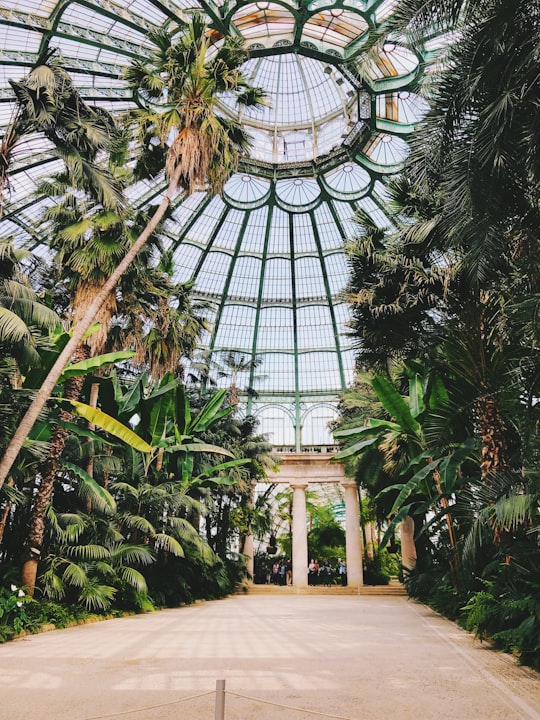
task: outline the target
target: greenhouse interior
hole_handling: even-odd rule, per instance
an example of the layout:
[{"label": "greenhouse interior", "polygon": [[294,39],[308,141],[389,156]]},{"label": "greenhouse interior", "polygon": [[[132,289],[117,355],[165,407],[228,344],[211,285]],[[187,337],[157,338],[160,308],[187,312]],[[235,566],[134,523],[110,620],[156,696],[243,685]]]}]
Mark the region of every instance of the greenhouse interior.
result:
[{"label": "greenhouse interior", "polygon": [[264,0],[2,0],[0,18],[0,643],[54,627],[172,608],[238,595],[328,594],[367,597],[370,589],[419,603],[534,670],[540,669],[540,227],[540,2],[536,0]]}]

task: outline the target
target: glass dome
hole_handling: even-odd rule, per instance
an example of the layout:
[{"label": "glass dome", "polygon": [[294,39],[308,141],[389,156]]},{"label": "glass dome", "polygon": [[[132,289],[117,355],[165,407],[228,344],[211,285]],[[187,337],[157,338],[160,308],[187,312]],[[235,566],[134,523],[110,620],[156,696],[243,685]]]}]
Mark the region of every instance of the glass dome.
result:
[{"label": "glass dome", "polygon": [[[248,401],[248,409],[261,417],[261,428],[277,445],[306,446],[332,443],[326,424],[333,416],[337,396],[351,379],[354,362],[353,340],[348,334],[349,311],[343,293],[349,277],[343,242],[357,232],[352,216],[362,208],[383,228],[392,225],[385,213],[385,179],[397,171],[408,152],[407,138],[427,108],[425,102],[413,92],[420,76],[436,58],[436,43],[432,38],[425,47],[409,48],[399,37],[376,52],[361,52],[367,37],[391,12],[394,0],[289,1],[248,3],[240,1],[144,0],[12,0],[0,7],[0,123],[5,129],[13,109],[14,97],[8,80],[22,78],[45,47],[58,47],[77,87],[89,102],[119,114],[134,106],[134,99],[123,78],[124,66],[148,51],[147,32],[154,27],[171,26],[194,10],[205,11],[218,44],[225,33],[242,34],[251,53],[244,70],[251,83],[266,89],[270,103],[266,109],[237,111],[225,95],[218,111],[241,120],[253,139],[252,148],[219,197],[203,193],[178,197],[165,228],[169,248],[173,250],[178,281],[194,280],[196,295],[209,303],[210,328],[200,347],[206,362],[236,358],[237,386],[257,391]],[[12,175],[11,192],[0,223],[2,233],[42,253],[40,225],[44,202],[32,196],[38,178],[53,173],[60,165],[40,139],[30,138],[21,149]],[[136,208],[155,202],[167,185],[164,179],[137,183],[129,189],[129,198]],[[221,383],[230,383],[225,372]]]}]

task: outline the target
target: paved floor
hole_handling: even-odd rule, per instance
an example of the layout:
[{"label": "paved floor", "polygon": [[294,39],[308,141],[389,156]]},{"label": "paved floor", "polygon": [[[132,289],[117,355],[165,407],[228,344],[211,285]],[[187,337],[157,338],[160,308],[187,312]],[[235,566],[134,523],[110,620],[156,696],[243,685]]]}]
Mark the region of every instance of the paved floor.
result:
[{"label": "paved floor", "polygon": [[225,720],[305,720],[311,718],[337,717],[349,720],[540,720],[540,676],[529,669],[517,667],[512,658],[494,652],[428,609],[402,597],[322,596],[268,596],[246,595],[157,613],[101,622],[24,638],[0,646],[0,719],[6,720],[94,720],[105,718],[136,720],[213,720],[215,716],[215,689],[218,678],[226,681]]}]

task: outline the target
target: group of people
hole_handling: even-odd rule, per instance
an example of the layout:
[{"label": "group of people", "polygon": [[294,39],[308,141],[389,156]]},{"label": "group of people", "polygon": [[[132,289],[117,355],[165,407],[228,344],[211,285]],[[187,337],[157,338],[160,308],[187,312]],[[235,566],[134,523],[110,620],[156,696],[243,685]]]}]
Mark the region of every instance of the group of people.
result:
[{"label": "group of people", "polygon": [[[308,580],[308,585],[333,585],[341,582],[342,587],[347,585],[347,570],[346,563],[339,557],[336,564],[333,567],[328,560],[324,560],[320,565],[317,559],[311,559],[307,568]],[[270,582],[276,585],[292,585],[293,580],[292,575],[292,562],[290,558],[283,558],[273,562]]]},{"label": "group of people", "polygon": [[276,585],[292,585],[292,562],[290,558],[283,558],[273,563],[272,569],[271,582]]},{"label": "group of people", "polygon": [[308,566],[308,585],[329,585],[336,584],[336,579],[339,578],[342,586],[347,586],[347,572],[346,563],[340,558],[338,558],[336,565],[332,567],[328,560],[324,560],[320,565],[317,559],[311,559]]}]

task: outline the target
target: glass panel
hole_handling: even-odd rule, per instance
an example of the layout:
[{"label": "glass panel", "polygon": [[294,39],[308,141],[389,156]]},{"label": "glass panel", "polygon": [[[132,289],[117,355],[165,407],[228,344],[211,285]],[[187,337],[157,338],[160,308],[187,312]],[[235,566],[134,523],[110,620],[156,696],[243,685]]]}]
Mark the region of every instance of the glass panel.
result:
[{"label": "glass panel", "polygon": [[319,258],[307,257],[297,259],[295,263],[296,281],[296,296],[299,301],[305,300],[322,299],[327,299],[323,275]]},{"label": "glass panel", "polygon": [[227,273],[231,262],[231,257],[223,253],[217,252],[210,252],[204,261],[202,267],[197,276],[195,286],[198,290],[215,295],[222,295],[227,277]]},{"label": "glass panel", "polygon": [[343,240],[340,229],[337,224],[327,205],[320,205],[314,212],[319,239],[322,250],[341,248],[343,245]]},{"label": "glass panel", "polygon": [[259,407],[255,409],[254,413],[259,421],[258,432],[267,436],[269,441],[274,445],[280,447],[295,446],[295,437],[293,419],[285,408],[275,405]]},{"label": "glass panel", "polygon": [[216,335],[215,340],[215,348],[230,348],[251,353],[253,338],[253,331],[255,320],[255,309],[245,306],[231,305],[224,308]]},{"label": "glass panel", "polygon": [[236,262],[229,287],[228,294],[229,298],[248,300],[256,302],[259,290],[261,273],[261,260],[251,257],[240,257]]},{"label": "glass panel", "polygon": [[[315,240],[311,216],[306,214],[302,214],[300,215],[293,215],[294,250],[296,254],[306,252],[317,253],[318,250],[317,245]],[[297,274],[300,275],[300,272],[297,267]]]},{"label": "glass panel", "polygon": [[316,348],[323,348],[332,351],[335,347],[334,331],[329,310],[326,306],[317,305],[315,306],[309,306],[299,307],[297,311],[298,325],[298,341],[299,351],[310,350]]},{"label": "glass panel", "polygon": [[268,215],[268,208],[265,207],[251,212],[244,233],[242,241],[242,252],[254,252],[263,254]]},{"label": "glass panel", "polygon": [[302,426],[302,446],[313,446],[336,445],[328,425],[337,418],[338,412],[335,406],[318,404],[310,407],[303,417]]},{"label": "glass panel", "polygon": [[234,251],[237,245],[240,233],[242,229],[245,213],[237,210],[230,210],[222,221],[220,225],[214,241],[214,247]]},{"label": "glass panel", "polygon": [[286,301],[292,298],[291,266],[289,261],[284,259],[269,259],[266,264],[266,268],[263,289],[263,301],[274,300],[282,300]]},{"label": "glass panel", "polygon": [[345,288],[349,278],[349,271],[347,266],[345,257],[343,253],[334,253],[329,255],[325,256],[325,261],[327,276],[331,294],[334,298],[338,294]]},{"label": "glass panel", "polygon": [[319,390],[324,387],[335,392],[339,392],[341,388],[341,380],[336,353],[310,352],[299,355],[299,387],[301,392],[313,392]]},{"label": "glass panel", "polygon": [[280,393],[295,393],[295,363],[293,354],[266,353],[262,353],[258,356],[262,361],[263,377],[257,385],[257,389],[261,391],[276,391]]},{"label": "glass panel", "polygon": [[293,322],[293,313],[291,308],[275,307],[267,307],[261,309],[257,338],[257,354],[269,350],[287,350],[292,351],[294,347]]}]

